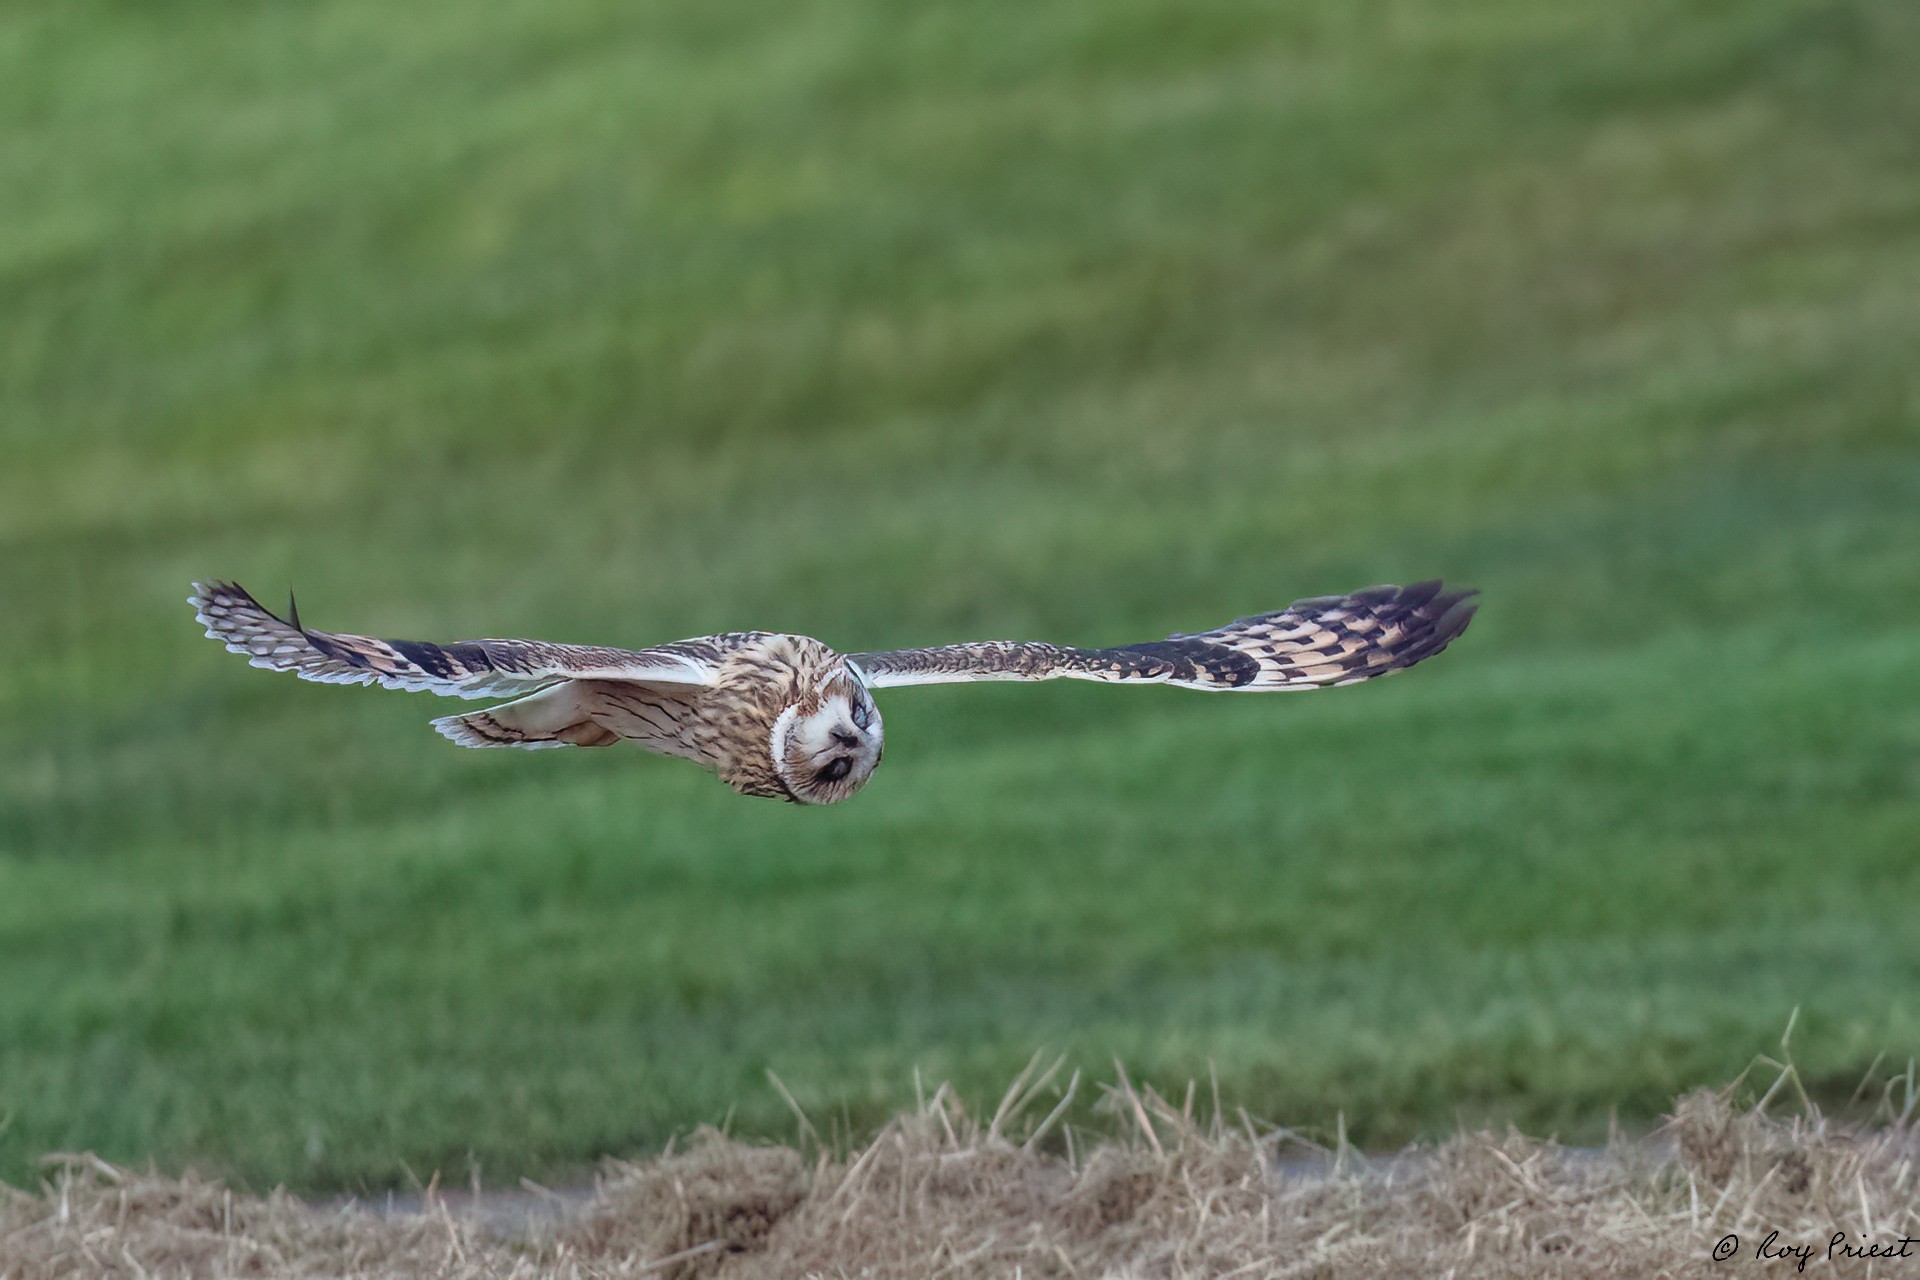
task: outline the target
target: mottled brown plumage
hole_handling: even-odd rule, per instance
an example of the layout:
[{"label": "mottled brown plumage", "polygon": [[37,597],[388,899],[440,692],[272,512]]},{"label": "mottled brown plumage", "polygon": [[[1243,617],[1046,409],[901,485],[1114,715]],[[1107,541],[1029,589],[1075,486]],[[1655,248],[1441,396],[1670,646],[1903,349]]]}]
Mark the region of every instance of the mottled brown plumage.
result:
[{"label": "mottled brown plumage", "polygon": [[1207,632],[1106,649],[1081,649],[1036,642],[985,642],[851,655],[872,687],[962,681],[1072,678],[1119,682],[1167,683],[1205,690],[1278,690],[1352,684],[1413,665],[1438,653],[1465,629],[1475,610],[1473,591],[1443,592],[1439,581],[1429,581],[1405,587],[1378,586],[1348,595],[1301,600],[1282,610],[1245,618]]},{"label": "mottled brown plumage", "polygon": [[740,793],[806,803],[835,803],[859,791],[880,761],[885,737],[870,688],[956,681],[1072,678],[1124,683],[1164,683],[1209,690],[1281,690],[1352,684],[1414,665],[1440,652],[1465,629],[1474,612],[1473,592],[1444,592],[1436,581],[1307,600],[1205,632],[1107,649],[1081,649],[1034,642],[984,642],[843,656],[811,637],[763,632],[728,633],[635,650],[498,638],[439,645],[312,630],[273,614],[234,583],[196,584],[191,601],[208,634],[259,666],[330,683],[369,683],[467,698],[510,697],[512,702],[432,722],[450,740],[468,747],[604,746],[623,740],[703,765]]}]

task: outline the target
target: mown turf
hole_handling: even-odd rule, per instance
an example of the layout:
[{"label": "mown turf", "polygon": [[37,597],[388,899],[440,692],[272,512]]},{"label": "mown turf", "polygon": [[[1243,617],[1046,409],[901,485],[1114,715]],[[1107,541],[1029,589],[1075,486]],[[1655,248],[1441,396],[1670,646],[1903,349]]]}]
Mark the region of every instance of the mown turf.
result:
[{"label": "mown turf", "polygon": [[[1920,1042],[1920,78],[1920,17],[1905,0],[1477,0],[996,3],[277,5],[205,2],[164,8],[85,2],[0,14],[0,1172],[62,1147],[312,1187],[379,1187],[431,1169],[545,1176],[729,1115],[743,1133],[786,1130],[770,1067],[815,1111],[868,1125],[911,1097],[913,1068],[992,1094],[1040,1044],[1173,1086],[1206,1069],[1268,1118],[1386,1142],[1489,1114],[1581,1137],[1739,1069],[1800,1011],[1799,1066],[1839,1090]],[[425,728],[431,701],[273,679],[201,640],[183,601],[190,577],[235,576],[269,598],[291,580],[311,622],[406,637],[517,634],[629,644],[742,626],[807,631],[848,649],[1002,634],[1107,643],[1194,629],[1304,595],[1439,573],[1486,590],[1484,613],[1456,650],[1405,678],[1296,699],[1011,685],[888,694],[886,768],[854,804],[819,812],[742,800],[691,768],[626,752],[460,753]]]}]

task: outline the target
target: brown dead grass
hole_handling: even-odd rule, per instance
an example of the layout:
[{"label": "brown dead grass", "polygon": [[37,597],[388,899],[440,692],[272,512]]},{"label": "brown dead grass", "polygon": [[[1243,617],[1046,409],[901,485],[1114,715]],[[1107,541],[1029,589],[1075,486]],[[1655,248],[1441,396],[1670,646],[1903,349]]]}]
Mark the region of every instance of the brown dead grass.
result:
[{"label": "brown dead grass", "polygon": [[[1029,1070],[989,1119],[972,1119],[945,1088],[862,1147],[842,1154],[750,1145],[703,1130],[686,1151],[608,1167],[592,1197],[562,1220],[516,1239],[491,1232],[429,1195],[424,1212],[392,1215],[235,1193],[212,1181],[138,1175],[85,1156],[57,1158],[37,1193],[10,1191],[0,1203],[0,1277],[635,1277],[1239,1277],[1585,1277],[1789,1273],[1795,1261],[1756,1263],[1753,1251],[1771,1229],[1778,1247],[1812,1241],[1817,1249],[1806,1270],[1839,1275],[1920,1275],[1920,1255],[1876,1266],[1824,1257],[1834,1231],[1887,1243],[1920,1230],[1912,1105],[1871,1125],[1842,1130],[1804,1103],[1790,1119],[1769,1114],[1774,1095],[1736,1109],[1729,1090],[1684,1096],[1660,1135],[1600,1152],[1570,1150],[1514,1133],[1473,1132],[1387,1161],[1296,1145],[1297,1138],[1232,1117],[1197,1120],[1191,1092],[1179,1107],[1120,1078],[1105,1096],[1115,1128],[1098,1142],[1065,1133],[1039,1100],[1060,1095],[1047,1075]],[[1729,1233],[1740,1237],[1735,1259],[1715,1268],[1708,1254]]]}]

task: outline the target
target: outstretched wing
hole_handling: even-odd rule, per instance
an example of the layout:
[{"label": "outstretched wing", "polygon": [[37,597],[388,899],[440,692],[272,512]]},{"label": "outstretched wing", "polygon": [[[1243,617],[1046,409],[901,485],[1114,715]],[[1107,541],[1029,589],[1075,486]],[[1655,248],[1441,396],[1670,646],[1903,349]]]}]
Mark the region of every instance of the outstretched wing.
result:
[{"label": "outstretched wing", "polygon": [[370,684],[474,699],[518,696],[572,679],[627,680],[656,684],[702,685],[711,683],[723,656],[749,637],[742,635],[721,635],[634,651],[516,639],[487,639],[438,644],[324,632],[302,628],[294,611],[291,620],[280,619],[235,583],[195,583],[190,601],[209,636],[261,668],[290,671],[304,679],[339,684]]},{"label": "outstretched wing", "polygon": [[1106,649],[1081,649],[1036,642],[986,642],[849,655],[871,687],[991,680],[1039,680],[1069,678],[1117,682],[1165,683],[1206,690],[1280,690],[1353,684],[1411,666],[1440,652],[1466,628],[1476,608],[1473,591],[1444,591],[1438,580],[1406,586],[1377,586],[1348,595],[1301,600],[1280,611],[1246,618],[1207,632]]}]

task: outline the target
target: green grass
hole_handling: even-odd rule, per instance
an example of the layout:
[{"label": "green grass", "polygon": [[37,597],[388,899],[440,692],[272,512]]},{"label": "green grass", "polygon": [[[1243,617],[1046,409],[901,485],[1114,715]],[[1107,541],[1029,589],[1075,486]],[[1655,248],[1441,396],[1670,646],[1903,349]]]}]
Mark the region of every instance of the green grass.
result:
[{"label": "green grass", "polygon": [[[1920,1047],[1920,18],[1908,0],[1379,0],[838,3],[114,4],[101,0],[0,13],[0,1176],[60,1147],[310,1187],[378,1188],[430,1170],[549,1177],[726,1116],[744,1133],[790,1132],[769,1067],[818,1115],[861,1126],[912,1095],[914,1068],[986,1098],[1040,1045],[1176,1087],[1215,1066],[1224,1094],[1275,1120],[1385,1143],[1489,1115],[1586,1138],[1773,1049],[1794,1008],[1802,1070],[1837,1092]],[[190,577],[235,576],[269,598],[291,580],[317,625],[434,638],[495,633],[632,644],[743,626],[809,632],[848,650],[994,635],[1111,643],[1194,629],[1310,594],[1439,574],[1486,590],[1480,621],[1446,657],[1402,679],[1295,699],[1071,686],[910,689],[884,696],[890,758],[856,802],[823,812],[743,800],[690,767],[629,752],[461,753],[427,730],[432,700],[273,679],[202,640],[183,602]]]}]

